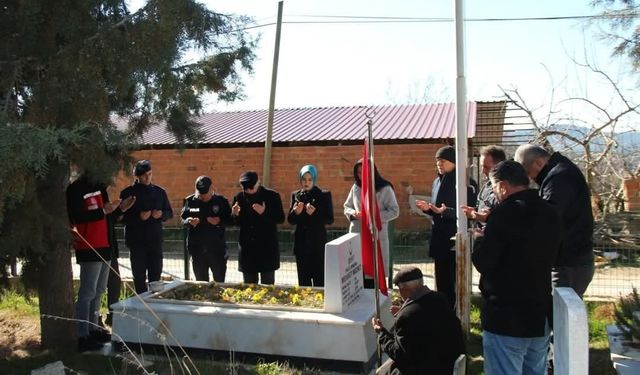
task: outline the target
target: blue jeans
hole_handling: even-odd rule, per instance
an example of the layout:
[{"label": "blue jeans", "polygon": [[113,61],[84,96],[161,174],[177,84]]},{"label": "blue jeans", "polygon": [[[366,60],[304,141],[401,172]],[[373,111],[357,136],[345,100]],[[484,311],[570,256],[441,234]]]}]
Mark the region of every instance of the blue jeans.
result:
[{"label": "blue jeans", "polygon": [[547,350],[549,346],[549,341],[550,331],[547,323],[545,330],[545,335],[541,337],[525,338],[499,335],[486,331],[483,332],[483,343],[484,371],[485,375],[514,375],[518,374],[527,375],[546,375]]},{"label": "blue jeans", "polygon": [[98,318],[100,314],[101,300],[101,296],[106,290],[109,271],[109,266],[101,261],[92,261],[90,262],[79,262],[80,270],[80,285],[76,305],[77,333],[78,337],[84,337],[88,335],[90,330],[97,330]]}]

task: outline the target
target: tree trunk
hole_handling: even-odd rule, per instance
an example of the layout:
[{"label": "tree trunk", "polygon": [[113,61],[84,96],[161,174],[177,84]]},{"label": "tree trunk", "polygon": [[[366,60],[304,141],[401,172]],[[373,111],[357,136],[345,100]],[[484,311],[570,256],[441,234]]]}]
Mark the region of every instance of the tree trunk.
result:
[{"label": "tree trunk", "polygon": [[[40,203],[48,216],[43,233],[47,252],[44,258],[44,264],[38,267],[38,284],[39,304],[41,316],[41,339],[42,347],[46,349],[54,349],[67,348],[75,342],[75,325],[73,321],[67,320],[73,318],[74,305],[71,260],[71,252],[69,238],[68,223],[64,191],[67,185],[68,167],[61,165],[51,167],[47,185],[39,187],[38,195]],[[65,319],[55,319],[60,317]]]}]

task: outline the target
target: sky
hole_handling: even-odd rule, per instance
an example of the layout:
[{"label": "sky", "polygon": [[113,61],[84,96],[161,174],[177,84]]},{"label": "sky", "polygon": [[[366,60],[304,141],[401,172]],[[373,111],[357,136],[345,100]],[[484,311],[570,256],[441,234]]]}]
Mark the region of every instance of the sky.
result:
[{"label": "sky", "polygon": [[[276,108],[322,107],[364,105],[407,104],[426,99],[430,102],[446,102],[455,100],[455,38],[453,21],[437,22],[338,23],[310,23],[327,20],[355,21],[351,18],[338,18],[334,16],[427,18],[453,19],[454,0],[285,0],[276,95]],[[625,92],[633,96],[638,80],[629,75],[630,65],[626,59],[611,57],[612,45],[600,39],[598,28],[587,24],[585,20],[483,21],[477,19],[571,16],[593,15],[600,11],[590,6],[590,0],[548,0],[526,1],[500,0],[466,0],[465,5],[465,18],[477,20],[465,22],[465,48],[467,99],[479,101],[499,100],[501,96],[500,86],[510,89],[517,88],[529,106],[544,114],[550,102],[563,103],[564,98],[579,96],[587,97],[605,107],[615,104],[610,86],[601,84],[603,80],[576,67],[572,59],[583,63],[588,61],[623,83]],[[227,104],[209,96],[205,102],[205,111],[263,110],[268,109],[276,26],[272,25],[249,29],[250,35],[260,37],[253,74],[243,74],[245,100]],[[277,0],[203,0],[210,9],[223,13],[252,16],[259,26],[276,22]],[[562,110],[570,113],[586,111],[584,103],[577,107],[565,103]]]}]

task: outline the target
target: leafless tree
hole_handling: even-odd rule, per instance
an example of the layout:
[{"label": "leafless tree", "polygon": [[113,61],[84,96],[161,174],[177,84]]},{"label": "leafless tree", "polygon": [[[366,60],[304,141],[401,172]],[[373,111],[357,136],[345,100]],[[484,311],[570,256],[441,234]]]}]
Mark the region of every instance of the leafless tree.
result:
[{"label": "leafless tree", "polygon": [[[602,104],[586,96],[574,96],[554,102],[556,87],[551,88],[551,102],[548,107],[531,108],[517,88],[500,88],[505,99],[526,114],[534,128],[533,142],[544,146],[552,151],[561,151],[567,154],[582,168],[591,191],[593,208],[597,220],[604,221],[608,213],[622,210],[622,181],[627,178],[638,177],[640,173],[638,162],[640,155],[637,147],[631,148],[619,142],[625,131],[619,131],[620,124],[638,114],[639,104],[632,101],[623,91],[620,85],[606,72],[589,63],[573,61],[579,69],[585,69],[603,81],[611,89],[612,95],[607,99],[608,103]],[[568,115],[561,107],[576,103],[585,110]]]}]

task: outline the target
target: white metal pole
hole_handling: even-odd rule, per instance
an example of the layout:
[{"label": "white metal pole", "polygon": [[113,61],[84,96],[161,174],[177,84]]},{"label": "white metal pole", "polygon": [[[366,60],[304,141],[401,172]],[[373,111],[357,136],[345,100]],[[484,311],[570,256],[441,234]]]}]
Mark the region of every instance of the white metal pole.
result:
[{"label": "white metal pole", "polygon": [[467,204],[467,190],[468,182],[467,171],[468,149],[466,104],[465,53],[464,22],[464,0],[455,0],[455,18],[456,64],[456,158],[457,224],[458,230],[456,236],[456,303],[457,313],[462,323],[464,333],[469,331],[470,295],[470,255],[468,243],[467,219],[460,206]]}]

